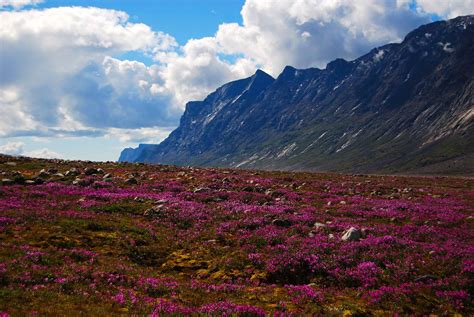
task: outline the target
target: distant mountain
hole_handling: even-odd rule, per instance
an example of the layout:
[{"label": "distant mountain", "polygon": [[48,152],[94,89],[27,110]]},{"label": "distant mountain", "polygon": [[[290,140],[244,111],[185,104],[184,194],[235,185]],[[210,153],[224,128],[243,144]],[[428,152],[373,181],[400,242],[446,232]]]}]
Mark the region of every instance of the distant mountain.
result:
[{"label": "distant mountain", "polygon": [[178,128],[159,145],[141,145],[137,150],[125,149],[121,156],[122,161],[151,162],[178,165],[215,166],[245,168],[352,172],[474,174],[474,27],[474,15],[424,25],[409,34],[401,44],[389,44],[376,49],[353,61],[338,59],[328,64],[325,70],[315,68],[300,70],[288,66],[276,79],[259,70],[252,77],[229,83],[219,88],[203,101],[188,102]]}]

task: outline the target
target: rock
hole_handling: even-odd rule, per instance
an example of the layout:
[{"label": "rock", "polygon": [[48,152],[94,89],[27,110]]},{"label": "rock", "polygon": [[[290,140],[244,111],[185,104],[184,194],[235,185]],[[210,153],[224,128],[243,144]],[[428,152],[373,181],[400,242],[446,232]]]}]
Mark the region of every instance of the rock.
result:
[{"label": "rock", "polygon": [[38,177],[43,178],[47,178],[51,175],[44,169],[42,169],[37,176]]},{"label": "rock", "polygon": [[128,178],[125,182],[128,184],[134,185],[138,184],[138,181],[134,178]]},{"label": "rock", "polygon": [[47,173],[51,174],[55,174],[59,172],[58,171],[56,168],[49,168],[47,171]]},{"label": "rock", "polygon": [[80,174],[80,173],[77,168],[72,168],[66,172],[65,175],[66,176],[76,176]]},{"label": "rock", "polygon": [[361,236],[362,238],[366,238],[369,232],[369,230],[364,228],[362,229],[361,230]]},{"label": "rock", "polygon": [[85,175],[91,176],[90,175],[98,174],[98,170],[96,168],[92,168],[88,167],[87,168],[86,167],[84,171]]},{"label": "rock", "polygon": [[76,185],[77,185],[85,187],[91,185],[93,181],[88,179],[84,179],[76,178],[76,180],[71,184]]},{"label": "rock", "polygon": [[103,169],[102,168],[98,168],[97,170],[96,168],[96,173],[99,174],[104,174],[105,173]]},{"label": "rock", "polygon": [[35,184],[40,185],[44,183],[44,180],[40,178],[36,178],[34,179],[35,183]]},{"label": "rock", "polygon": [[161,212],[163,208],[163,205],[159,205],[161,206],[155,206],[146,210],[143,215],[146,217],[157,217],[161,215]]},{"label": "rock", "polygon": [[201,187],[194,189],[194,191],[192,192],[197,193],[201,193],[205,192],[209,190],[208,188]]},{"label": "rock", "polygon": [[334,239],[335,238],[334,234],[329,234],[328,237],[330,239]]},{"label": "rock", "polygon": [[108,173],[104,175],[103,178],[103,179],[107,179],[112,178],[112,174]]},{"label": "rock", "polygon": [[313,228],[318,229],[326,227],[326,224],[317,222],[315,224],[314,222]]},{"label": "rock", "polygon": [[424,275],[419,277],[414,280],[416,282],[423,282],[431,280],[437,280],[437,277],[433,275],[431,275],[427,274],[429,275]]},{"label": "rock", "polygon": [[9,179],[4,178],[6,179],[2,179],[1,183],[3,186],[12,185],[15,183],[13,180]]},{"label": "rock", "polygon": [[14,162],[5,162],[4,164],[8,166],[14,167],[18,165]]},{"label": "rock", "polygon": [[272,221],[272,224],[276,226],[283,227],[289,227],[291,226],[291,222],[287,219],[276,219]]},{"label": "rock", "polygon": [[62,178],[66,177],[61,173],[55,173],[53,176],[61,178]]},{"label": "rock", "polygon": [[341,238],[341,240],[346,241],[359,241],[362,235],[361,231],[360,230],[353,227],[351,227],[351,228],[345,231]]},{"label": "rock", "polygon": [[32,180],[26,180],[25,183],[25,185],[33,185],[37,184],[36,181]]},{"label": "rock", "polygon": [[25,178],[22,174],[18,173],[14,176],[14,177],[13,181],[18,184],[24,184],[26,179]]}]

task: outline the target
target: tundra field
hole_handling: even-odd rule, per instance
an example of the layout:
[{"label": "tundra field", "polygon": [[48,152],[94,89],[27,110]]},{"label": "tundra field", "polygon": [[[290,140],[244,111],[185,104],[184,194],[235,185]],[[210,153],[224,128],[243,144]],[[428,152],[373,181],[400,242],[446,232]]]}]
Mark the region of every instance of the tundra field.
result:
[{"label": "tundra field", "polygon": [[46,160],[0,156],[0,316],[173,315],[272,316],[327,315],[344,316],[409,314],[414,315],[474,315],[474,178],[353,175],[188,168],[157,165]]}]

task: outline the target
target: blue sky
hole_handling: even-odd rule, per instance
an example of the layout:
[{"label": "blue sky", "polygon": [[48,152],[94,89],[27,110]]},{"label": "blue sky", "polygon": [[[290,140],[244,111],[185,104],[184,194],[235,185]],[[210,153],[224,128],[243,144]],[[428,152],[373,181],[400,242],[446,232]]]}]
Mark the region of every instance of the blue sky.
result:
[{"label": "blue sky", "polygon": [[226,22],[242,22],[240,11],[245,1],[241,0],[133,0],[95,0],[67,1],[49,0],[38,5],[37,8],[49,8],[63,6],[88,6],[118,10],[126,12],[131,16],[130,21],[144,23],[150,26],[155,30],[159,30],[174,36],[179,43],[183,44],[188,40],[192,38],[199,38],[214,35],[219,24]]},{"label": "blue sky", "polygon": [[354,59],[374,48],[392,42],[400,42],[407,33],[420,25],[436,20],[474,13],[474,0],[299,0],[120,0],[75,0],[69,1],[47,0],[0,0],[0,118],[0,152],[8,154],[93,160],[116,160],[124,147],[136,146],[140,143],[159,143],[176,127],[188,101],[201,99],[224,83],[251,75],[259,68],[276,77],[287,64],[298,68],[323,67],[334,58]]}]

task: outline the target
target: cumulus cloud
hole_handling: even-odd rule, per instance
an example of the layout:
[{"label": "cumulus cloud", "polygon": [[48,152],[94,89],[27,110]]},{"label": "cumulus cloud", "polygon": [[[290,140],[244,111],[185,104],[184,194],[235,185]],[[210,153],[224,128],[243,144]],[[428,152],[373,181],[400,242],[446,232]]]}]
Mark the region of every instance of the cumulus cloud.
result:
[{"label": "cumulus cloud", "polygon": [[17,155],[22,155],[24,151],[24,143],[20,142],[9,142],[1,146],[0,147],[0,153],[5,154],[19,156]]},{"label": "cumulus cloud", "polygon": [[220,26],[216,36],[217,40],[227,53],[241,54],[253,60],[276,76],[284,66],[291,65],[300,68],[316,66],[322,68],[331,60],[337,57],[352,59],[366,52],[372,48],[389,42],[400,41],[408,31],[421,24],[429,21],[427,16],[421,16],[406,6],[401,4],[394,0],[366,0],[362,1],[344,0],[271,0],[267,1],[247,0],[242,10],[243,25],[233,24],[224,24]]},{"label": "cumulus cloud", "polygon": [[63,7],[43,10],[33,10],[9,12],[0,12],[0,45],[2,49],[0,61],[1,74],[0,79],[0,113],[11,119],[0,127],[0,135],[9,135],[19,130],[39,132],[43,129],[49,130],[78,131],[90,128],[119,127],[138,127],[176,122],[179,113],[172,113],[167,110],[171,97],[168,93],[152,94],[145,84],[156,80],[156,66],[148,67],[138,62],[119,61],[110,57],[119,54],[132,51],[138,51],[151,56],[159,51],[166,52],[177,45],[173,37],[160,32],[154,32],[147,25],[128,22],[128,16],[123,12],[95,8]]},{"label": "cumulus cloud", "polygon": [[56,152],[50,150],[46,148],[36,150],[27,152],[26,151],[23,155],[25,156],[37,158],[50,159],[60,159],[64,157],[60,154]]},{"label": "cumulus cloud", "polygon": [[[114,136],[125,142],[139,142],[160,139],[176,125],[187,101],[199,99],[226,82],[251,75],[259,67],[276,76],[287,65],[303,68],[325,66],[327,62],[339,57],[352,59],[377,46],[402,40],[408,31],[431,20],[433,13],[446,18],[473,13],[473,0],[265,0],[246,0],[241,12],[243,24],[225,23],[219,26],[214,36],[198,39],[192,39],[180,46],[172,36],[152,29],[143,23],[131,23],[127,14],[119,11],[89,7],[64,7],[0,12],[0,117],[5,118],[0,125],[0,137],[17,136]],[[129,51],[151,57],[155,63],[149,66],[139,61],[123,60],[118,58]],[[0,0],[0,5],[16,8],[37,3],[37,0]]]},{"label": "cumulus cloud", "polygon": [[0,147],[0,153],[5,154],[17,156],[26,156],[30,157],[50,159],[55,158],[62,158],[63,156],[56,152],[50,150],[46,148],[39,149],[31,151],[25,151],[25,144],[22,142],[8,142]]},{"label": "cumulus cloud", "polygon": [[43,0],[0,0],[0,9],[4,7],[12,7],[16,9],[26,6],[31,5],[35,5],[43,2]]},{"label": "cumulus cloud", "polygon": [[454,17],[472,14],[474,13],[474,0],[415,0],[417,1],[409,0],[398,0],[406,3],[410,3],[414,5],[421,13],[436,14],[439,16],[446,18],[454,18]]},{"label": "cumulus cloud", "polygon": [[164,83],[163,89],[172,93],[175,103],[182,109],[184,103],[190,100],[200,100],[219,85],[235,79],[244,77],[249,75],[255,71],[257,66],[256,63],[244,58],[239,58],[233,63],[229,63],[219,56],[222,48],[219,45],[216,38],[212,37],[198,39],[193,39],[187,42],[181,49],[179,53],[173,52],[170,54],[157,54],[154,59],[164,65],[160,71],[160,76]]}]

